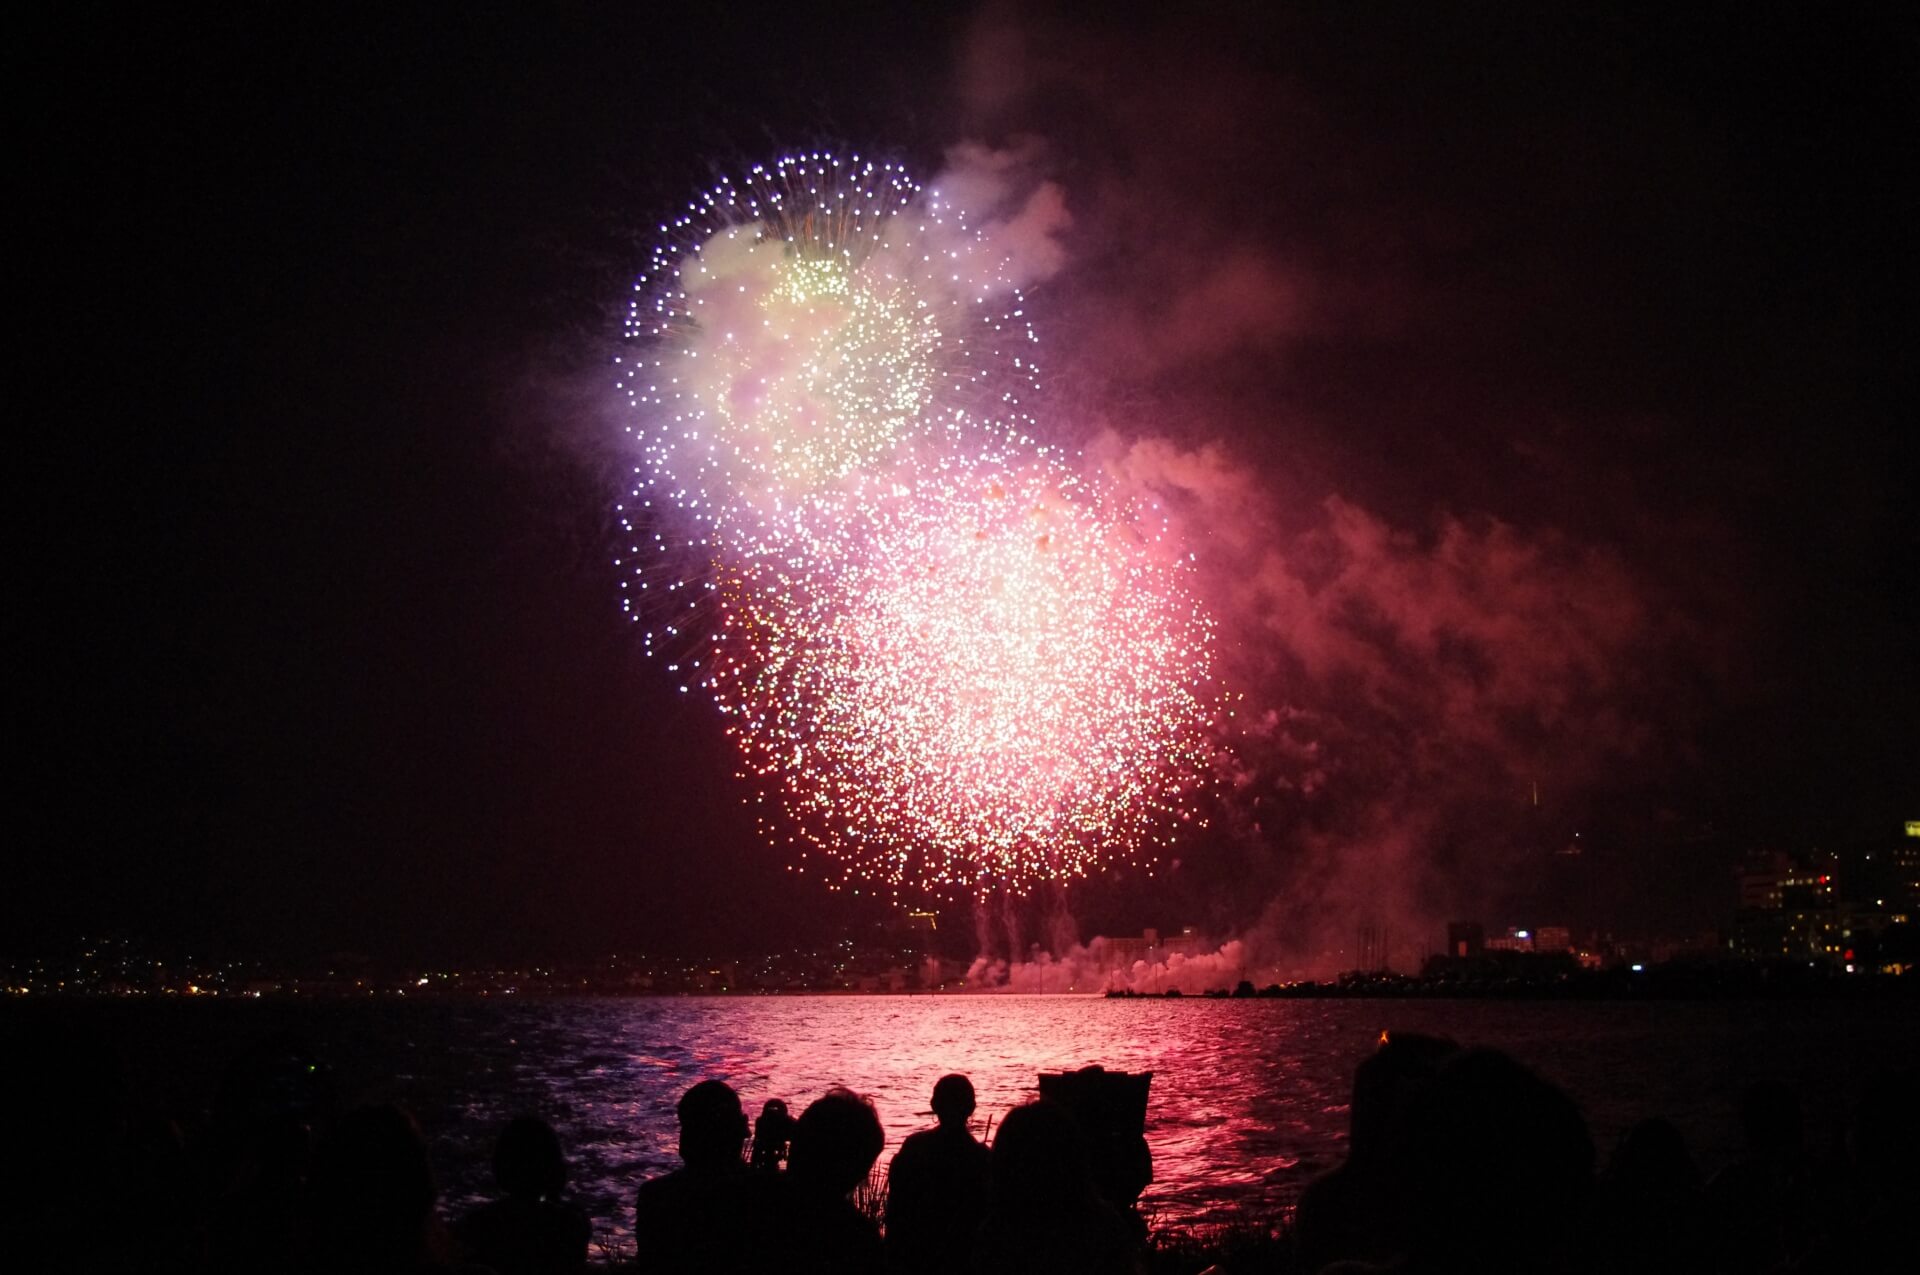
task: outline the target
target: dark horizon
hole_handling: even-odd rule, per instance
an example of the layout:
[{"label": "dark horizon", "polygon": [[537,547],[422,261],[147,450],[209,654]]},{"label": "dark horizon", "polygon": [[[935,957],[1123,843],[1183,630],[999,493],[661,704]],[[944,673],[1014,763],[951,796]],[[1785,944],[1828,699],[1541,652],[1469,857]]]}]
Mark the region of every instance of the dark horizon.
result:
[{"label": "dark horizon", "polygon": [[[1144,7],[1095,25],[998,6],[673,16],[397,12],[351,24],[318,12],[67,15],[34,42],[29,167],[27,460],[18,525],[26,551],[20,734],[29,755],[0,931],[26,947],[103,931],[271,954],[353,949],[393,957],[775,948],[818,942],[883,910],[797,878],[761,843],[717,715],[643,657],[618,608],[614,506],[625,488],[610,376],[621,307],[660,219],[722,173],[803,145],[888,154],[931,176],[961,141],[1004,147],[1066,194],[1065,267],[1029,293],[1051,359],[1050,404],[1062,440],[1178,487],[1248,723],[1210,835],[1183,842],[1162,878],[1101,881],[1027,919],[1027,938],[1193,923],[1218,935],[1357,918],[1587,909],[1625,931],[1709,924],[1732,907],[1731,863],[1747,849],[1845,845],[1920,818],[1920,512],[1914,489],[1914,222],[1920,41],[1912,14],[1717,5],[1658,15],[1493,4],[1455,13],[1218,5],[1177,20]],[[1551,850],[1577,830],[1590,848],[1571,879]],[[1406,877],[1409,899],[1362,897],[1381,876]]]}]

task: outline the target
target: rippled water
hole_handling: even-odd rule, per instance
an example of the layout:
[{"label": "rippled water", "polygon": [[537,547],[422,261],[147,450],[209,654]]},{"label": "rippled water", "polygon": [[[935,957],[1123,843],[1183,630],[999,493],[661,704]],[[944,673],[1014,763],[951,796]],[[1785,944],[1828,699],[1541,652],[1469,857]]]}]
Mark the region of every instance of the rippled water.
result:
[{"label": "rippled water", "polygon": [[1766,1076],[1796,1084],[1808,1105],[1810,1134],[1821,1146],[1874,1066],[1920,1052],[1920,1017],[1910,1004],[1704,1004],[1147,1000],[1004,996],[866,997],[859,996],[302,1005],[103,1007],[132,1071],[179,1111],[206,1103],[224,1060],[265,1030],[298,1030],[335,1065],[347,1101],[396,1100],[416,1113],[428,1135],[452,1207],[486,1191],[491,1139],[507,1118],[530,1110],[554,1121],[574,1155],[576,1188],[612,1238],[625,1234],[637,1181],[676,1165],[674,1103],[688,1084],[711,1075],[730,1081],[754,1113],[765,1098],[784,1097],[795,1110],[836,1082],[872,1096],[886,1126],[889,1148],[931,1119],[925,1115],[932,1082],[949,1070],[972,1076],[984,1121],[1035,1095],[1037,1073],[1099,1063],[1111,1069],[1154,1071],[1146,1131],[1157,1176],[1142,1202],[1163,1223],[1215,1220],[1236,1207],[1282,1208],[1342,1155],[1351,1072],[1386,1029],[1434,1032],[1506,1049],[1570,1091],[1585,1111],[1602,1154],[1635,1118],[1658,1113],[1676,1121],[1709,1171],[1733,1151],[1732,1098],[1747,1083]]}]

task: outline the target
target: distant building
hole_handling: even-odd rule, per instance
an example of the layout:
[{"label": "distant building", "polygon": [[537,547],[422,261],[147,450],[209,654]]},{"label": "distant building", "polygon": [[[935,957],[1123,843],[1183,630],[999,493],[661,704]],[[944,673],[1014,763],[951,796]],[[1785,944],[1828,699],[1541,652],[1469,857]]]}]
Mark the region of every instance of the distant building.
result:
[{"label": "distant building", "polygon": [[1886,897],[1888,905],[1909,912],[1920,911],[1920,833],[1912,831],[1920,825],[1910,823],[1908,837],[1895,844],[1886,853],[1890,864],[1886,873]]},{"label": "distant building", "polygon": [[1792,870],[1779,881],[1780,907],[1787,910],[1831,909],[1836,903],[1837,889],[1836,880],[1840,870],[1839,856],[1835,853],[1816,850],[1801,858]]},{"label": "distant building", "polygon": [[1459,959],[1476,959],[1482,956],[1486,948],[1483,926],[1477,922],[1451,922],[1447,928],[1447,956]]},{"label": "distant building", "polygon": [[1781,881],[1793,872],[1793,859],[1783,851],[1752,852],[1735,871],[1739,909],[1778,909],[1781,905]]},{"label": "distant building", "polygon": [[1509,927],[1504,935],[1485,940],[1485,950],[1492,951],[1531,952],[1535,950],[1534,935],[1531,928]]},{"label": "distant building", "polygon": [[1843,965],[1847,933],[1852,927],[1839,906],[1840,857],[1832,852],[1818,850],[1799,855],[1771,854],[1751,857],[1737,874],[1739,901],[1732,946],[1737,954],[1752,960],[1802,960]]},{"label": "distant building", "polygon": [[1207,953],[1209,945],[1199,931],[1190,926],[1183,926],[1178,935],[1163,937],[1162,943],[1163,949],[1169,956],[1177,954],[1189,957],[1199,956]]},{"label": "distant building", "polygon": [[1484,945],[1486,951],[1554,953],[1571,953],[1574,949],[1570,928],[1562,926],[1523,927],[1507,927],[1503,935],[1486,939]]},{"label": "distant building", "polygon": [[1138,937],[1105,937],[1102,947],[1107,969],[1111,971],[1127,969],[1137,962],[1143,960],[1151,962],[1157,957],[1159,946],[1158,929],[1148,928]]},{"label": "distant building", "polygon": [[884,928],[885,942],[895,955],[910,965],[916,964],[938,953],[939,945],[938,914],[929,910],[903,910],[895,915]]},{"label": "distant building", "polygon": [[1208,950],[1208,945],[1202,935],[1193,927],[1184,927],[1176,934],[1163,935],[1157,928],[1148,927],[1138,936],[1101,937],[1097,942],[1108,972],[1130,969],[1137,962],[1144,961],[1150,965],[1163,963],[1175,955],[1190,957],[1204,955]]},{"label": "distant building", "polygon": [[1684,959],[1703,959],[1717,957],[1726,950],[1723,935],[1718,930],[1706,930],[1691,934],[1656,936],[1648,944],[1648,958],[1658,964]]}]

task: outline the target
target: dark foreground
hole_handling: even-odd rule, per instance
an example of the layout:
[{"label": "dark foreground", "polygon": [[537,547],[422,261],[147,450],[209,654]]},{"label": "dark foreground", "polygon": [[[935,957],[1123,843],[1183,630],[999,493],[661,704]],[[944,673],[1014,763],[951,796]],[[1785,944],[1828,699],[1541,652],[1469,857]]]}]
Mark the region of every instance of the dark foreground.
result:
[{"label": "dark foreground", "polygon": [[[1738,1051],[1759,1065],[1719,1098],[1740,1132],[1722,1145],[1694,1135],[1666,1070],[1702,1067],[1677,1018],[1632,1052],[1607,1054],[1608,1036],[1568,1049],[1561,1034],[1585,1020],[1523,1007],[1443,1021],[1406,1006],[1383,1019],[1500,1043],[1558,1080],[1576,1057],[1608,1056],[1617,1091],[1599,1102],[1593,1073],[1573,1087],[1579,1102],[1503,1054],[1459,1050],[1398,1028],[1346,1054],[1334,1118],[1352,1128],[1335,1155],[1290,1158],[1286,1096],[1313,1081],[1283,1064],[1247,1088],[1191,1086],[1203,1057],[1244,1072],[1312,1024],[1283,1009],[1287,1030],[1198,1056],[1155,1044],[1182,1030],[1217,1030],[1204,1005],[1158,1009],[1048,999],[959,1010],[988,1018],[890,1021],[872,1041],[831,1025],[846,1002],[813,1008],[828,1024],[802,1072],[722,1036],[710,1047],[692,1019],[665,1024],[692,1047],[663,1113],[630,1103],[627,1171],[580,1176],[577,1110],[565,1101],[619,1053],[551,1048],[527,1107],[555,1115],[577,1179],[570,1191],[548,1176],[490,1215],[577,1219],[551,1232],[573,1238],[533,1266],[482,1249],[474,1217],[513,1183],[484,1176],[437,1198],[432,1181],[461,1180],[460,1146],[494,1141],[512,1108],[425,1109],[431,1145],[390,1101],[356,1108],[366,1098],[423,1098],[423,1091],[367,1086],[334,1065],[356,1042],[333,1035],[322,1052],[286,1023],[257,1022],[243,1049],[179,1056],[181,1032],[152,1038],[160,1019],[130,1019],[114,1031],[85,1018],[9,1013],[0,1029],[15,1074],[5,1089],[6,1252],[46,1254],[21,1269],[303,1271],[458,1268],[485,1256],[496,1271],[659,1266],[660,1240],[634,1224],[632,1187],[680,1168],[671,1102],[704,1074],[734,1081],[758,1111],[770,1078],[800,1114],[834,1078],[880,1089],[895,1134],[924,1120],[928,1090],[948,1059],[987,1076],[995,1056],[1030,1079],[1043,1052],[1007,1044],[1024,1029],[1043,1036],[1075,1021],[1131,1031],[1107,1062],[1161,1068],[1146,1134],[1159,1178],[1140,1211],[1125,1197],[1103,1205],[1152,1238],[1099,1265],[1062,1265],[1045,1231],[1105,1225],[1086,1201],[1107,1153],[1040,1155],[1045,1171],[1000,1164],[1007,1107],[1025,1096],[996,1081],[981,1093],[994,1154],[992,1185],[966,1235],[994,1216],[1029,1240],[977,1269],[1317,1270],[1343,1257],[1408,1270],[1897,1270],[1874,1256],[1913,1240],[1892,1204],[1914,1194],[1915,1088],[1908,1051],[1855,1048],[1855,1067],[1822,1070],[1820,1059],[1845,1051],[1840,1018],[1777,1019]],[[803,1241],[809,1216],[839,1219],[822,1234],[870,1238],[885,1213],[886,1166],[877,1121],[855,1216],[844,1191],[809,1190],[790,1168],[759,1176],[759,1191],[722,1205],[717,1227],[740,1257],[779,1249],[753,1269],[862,1269],[859,1262]],[[1312,1182],[1290,1216],[1247,1191],[1241,1205],[1172,1217],[1158,1205],[1184,1176],[1253,1182],[1295,1170]],[[460,1049],[478,1024],[414,1018],[406,1032],[421,1051],[452,1050],[441,1060],[368,1050],[392,1068],[485,1072],[486,1055]],[[199,1068],[204,1101],[152,1083],[169,1042],[174,1070]],[[1240,1101],[1266,1109],[1269,1141],[1248,1142]],[[1015,1025],[1007,1040],[983,1053],[976,1039],[992,1022]],[[517,1040],[547,1020],[507,1020]],[[1892,1042],[1884,1024],[1853,1042]],[[1023,1267],[1020,1255],[1051,1252],[1047,1265]],[[1751,1046],[1795,1039],[1793,1052]],[[1068,1246],[1091,1261],[1099,1245]],[[1222,1033],[1251,1020],[1221,1017]]]}]

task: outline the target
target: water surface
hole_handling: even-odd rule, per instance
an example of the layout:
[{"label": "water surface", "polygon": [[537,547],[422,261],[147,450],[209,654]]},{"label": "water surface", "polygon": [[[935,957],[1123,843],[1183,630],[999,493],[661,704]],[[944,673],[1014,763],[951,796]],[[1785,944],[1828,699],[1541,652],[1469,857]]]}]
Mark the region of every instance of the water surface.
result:
[{"label": "water surface", "polygon": [[728,1079],[754,1113],[765,1098],[783,1097],[796,1112],[832,1084],[845,1084],[875,1100],[892,1150],[906,1134],[931,1123],[926,1104],[934,1081],[949,1070],[968,1073],[978,1090],[982,1122],[1035,1095],[1037,1073],[1089,1065],[1154,1073],[1146,1131],[1157,1175],[1142,1201],[1160,1223],[1205,1222],[1248,1207],[1279,1211],[1343,1154],[1351,1073],[1386,1029],[1432,1032],[1506,1049],[1567,1089],[1582,1106],[1603,1156],[1634,1119],[1657,1113],[1677,1122],[1709,1172],[1734,1152],[1733,1097],[1750,1081],[1776,1077],[1800,1088],[1816,1148],[1829,1139],[1870,1071],[1920,1052],[1920,1015],[1903,1003],[1526,1003],[1451,1001],[1105,1000],[1080,996],[767,997],[444,1002],[123,1004],[72,1007],[115,1041],[150,1098],[183,1113],[206,1108],[226,1059],[269,1030],[296,1030],[334,1064],[345,1101],[397,1101],[415,1113],[431,1140],[448,1203],[456,1209],[486,1192],[491,1138],[510,1116],[531,1111],[552,1120],[573,1152],[576,1190],[614,1240],[629,1232],[632,1192],[640,1179],[676,1166],[674,1104],[687,1086],[707,1076]]}]

